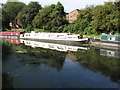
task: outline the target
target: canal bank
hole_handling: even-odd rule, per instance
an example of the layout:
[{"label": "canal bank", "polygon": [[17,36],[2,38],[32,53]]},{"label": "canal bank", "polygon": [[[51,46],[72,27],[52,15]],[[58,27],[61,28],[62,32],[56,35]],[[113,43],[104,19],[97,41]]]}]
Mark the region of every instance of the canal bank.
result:
[{"label": "canal bank", "polygon": [[114,47],[112,48],[116,47],[119,48],[120,46],[120,42],[116,42],[106,41],[102,41],[99,39],[90,39],[90,44],[93,46],[97,45],[95,46],[106,47],[104,46],[109,47]]}]

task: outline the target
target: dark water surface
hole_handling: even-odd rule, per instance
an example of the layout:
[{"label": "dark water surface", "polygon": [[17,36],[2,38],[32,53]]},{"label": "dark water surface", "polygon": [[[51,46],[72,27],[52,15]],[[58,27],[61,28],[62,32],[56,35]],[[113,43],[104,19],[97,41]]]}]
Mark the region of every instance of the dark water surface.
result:
[{"label": "dark water surface", "polygon": [[120,73],[119,71],[120,57],[119,55],[120,51],[116,50],[98,49],[86,47],[80,47],[57,44],[53,44],[30,41],[22,41],[22,44],[14,45],[14,53],[13,53],[3,60],[3,68],[2,66],[3,72],[7,72],[12,78],[13,76],[13,87],[16,88],[118,88],[119,86],[118,82],[120,81]]}]

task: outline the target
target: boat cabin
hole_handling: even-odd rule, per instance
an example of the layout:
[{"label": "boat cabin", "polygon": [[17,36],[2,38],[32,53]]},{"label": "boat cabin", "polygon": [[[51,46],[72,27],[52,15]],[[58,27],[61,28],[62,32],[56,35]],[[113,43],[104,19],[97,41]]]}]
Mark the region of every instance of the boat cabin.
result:
[{"label": "boat cabin", "polygon": [[104,41],[109,41],[116,42],[120,42],[120,35],[112,35],[106,34],[102,34],[101,37],[101,39],[99,40]]}]

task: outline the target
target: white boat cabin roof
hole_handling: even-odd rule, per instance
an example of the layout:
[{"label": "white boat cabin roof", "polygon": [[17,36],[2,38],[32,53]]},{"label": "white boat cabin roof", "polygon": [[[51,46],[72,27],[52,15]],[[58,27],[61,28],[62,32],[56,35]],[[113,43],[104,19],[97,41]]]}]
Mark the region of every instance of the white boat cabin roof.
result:
[{"label": "white boat cabin roof", "polygon": [[[42,33],[49,34],[56,34],[59,35],[57,34],[62,35],[81,35],[79,34],[66,33],[59,33],[47,32],[43,32],[31,31],[31,33],[41,33],[44,34]],[[30,34],[30,33],[26,33],[29,34]]]}]

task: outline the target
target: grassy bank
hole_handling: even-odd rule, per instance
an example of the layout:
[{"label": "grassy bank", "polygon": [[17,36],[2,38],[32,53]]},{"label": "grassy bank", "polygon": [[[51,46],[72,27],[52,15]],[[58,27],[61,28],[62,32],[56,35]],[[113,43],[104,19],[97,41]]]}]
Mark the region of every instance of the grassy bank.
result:
[{"label": "grassy bank", "polygon": [[89,38],[87,37],[94,38],[95,36],[96,39],[100,39],[101,35],[96,35],[92,34],[90,35],[84,35],[85,38]]},{"label": "grassy bank", "polygon": [[6,41],[2,41],[2,55],[3,59],[12,52],[12,47],[11,49],[12,45],[12,44]]}]

